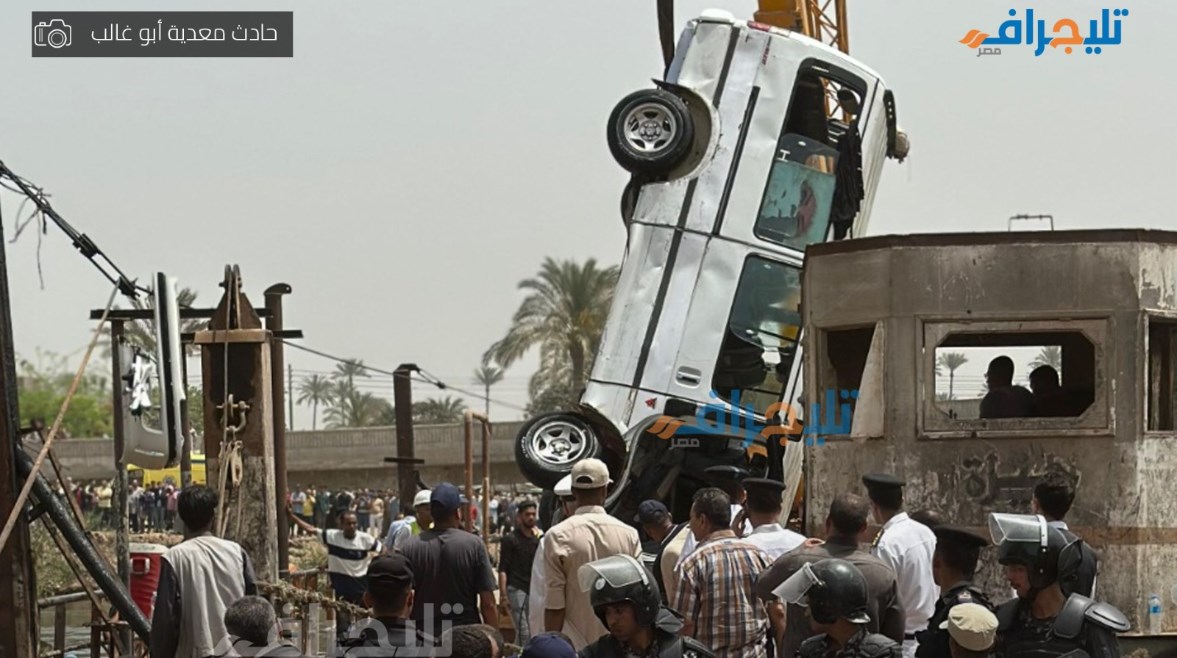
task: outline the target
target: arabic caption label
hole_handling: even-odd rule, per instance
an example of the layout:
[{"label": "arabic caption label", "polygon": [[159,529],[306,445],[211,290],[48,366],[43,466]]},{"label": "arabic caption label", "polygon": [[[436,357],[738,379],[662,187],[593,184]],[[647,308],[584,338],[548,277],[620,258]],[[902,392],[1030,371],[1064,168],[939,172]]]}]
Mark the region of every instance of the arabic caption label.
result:
[{"label": "arabic caption label", "polygon": [[293,12],[32,12],[32,57],[293,57]]},{"label": "arabic caption label", "polygon": [[1073,54],[1078,46],[1083,46],[1084,53],[1090,55],[1102,54],[1104,46],[1121,45],[1121,21],[1129,15],[1129,9],[1105,9],[1101,11],[1100,18],[1088,20],[1087,36],[1083,36],[1078,21],[1070,18],[1062,18],[1053,22],[1050,32],[1045,31],[1049,21],[1041,19],[1035,20],[1034,9],[1027,9],[1024,20],[1018,17],[1016,9],[1009,9],[1008,14],[1011,18],[999,25],[997,37],[979,29],[972,29],[958,42],[978,51],[977,56],[1002,54],[1001,46],[1022,45],[1035,46],[1034,56],[1041,56],[1048,46],[1053,50],[1061,49],[1067,55]]}]

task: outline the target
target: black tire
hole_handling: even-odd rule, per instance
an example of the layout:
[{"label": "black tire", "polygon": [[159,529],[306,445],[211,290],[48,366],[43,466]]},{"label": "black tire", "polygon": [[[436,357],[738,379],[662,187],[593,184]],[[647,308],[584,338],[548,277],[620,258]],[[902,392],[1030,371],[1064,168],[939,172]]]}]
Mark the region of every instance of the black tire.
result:
[{"label": "black tire", "polygon": [[694,126],[686,103],[679,97],[665,90],[654,89],[638,91],[627,96],[613,109],[608,121],[607,140],[612,155],[623,168],[630,172],[663,175],[669,172],[682,162],[691,149],[694,139]]},{"label": "black tire", "polygon": [[566,413],[553,413],[537,417],[523,426],[516,438],[516,459],[519,469],[528,480],[542,489],[551,490],[566,475],[570,473],[574,463],[587,458],[600,458],[602,450],[601,442],[592,427],[581,417]]}]

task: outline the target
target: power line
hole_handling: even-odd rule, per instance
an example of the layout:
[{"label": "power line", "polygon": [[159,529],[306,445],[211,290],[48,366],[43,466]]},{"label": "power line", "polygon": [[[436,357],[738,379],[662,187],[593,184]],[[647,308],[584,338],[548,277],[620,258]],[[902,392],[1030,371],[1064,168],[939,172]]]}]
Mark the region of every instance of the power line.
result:
[{"label": "power line", "polygon": [[[520,411],[527,411],[524,407],[514,404],[498,400],[460,388],[449,385],[419,367],[418,372],[429,379],[410,376],[409,380],[430,384],[442,390],[450,390],[484,401]],[[357,360],[343,358],[285,340],[281,340],[282,344],[343,364],[348,364],[361,369],[394,377],[399,376],[395,372],[367,365]]]}]

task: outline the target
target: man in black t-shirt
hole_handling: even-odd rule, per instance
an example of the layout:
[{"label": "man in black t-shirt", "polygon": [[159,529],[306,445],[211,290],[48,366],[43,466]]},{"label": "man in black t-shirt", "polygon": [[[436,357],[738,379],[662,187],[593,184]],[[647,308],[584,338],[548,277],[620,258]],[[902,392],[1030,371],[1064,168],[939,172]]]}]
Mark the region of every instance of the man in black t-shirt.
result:
[{"label": "man in black t-shirt", "polygon": [[494,593],[496,587],[494,573],[487,550],[478,536],[460,529],[458,512],[462,497],[457,487],[450,483],[442,483],[431,491],[431,509],[434,527],[406,540],[399,549],[409,562],[415,577],[416,589],[412,618],[423,631],[435,637],[441,637],[445,621],[454,626],[483,623],[494,626],[498,623]]},{"label": "man in black t-shirt", "polygon": [[500,549],[499,568],[499,583],[500,605],[508,606],[516,632],[515,644],[524,645],[530,636],[528,598],[531,582],[531,574],[542,531],[537,526],[537,502],[528,499],[519,505],[514,529],[503,536]]}]

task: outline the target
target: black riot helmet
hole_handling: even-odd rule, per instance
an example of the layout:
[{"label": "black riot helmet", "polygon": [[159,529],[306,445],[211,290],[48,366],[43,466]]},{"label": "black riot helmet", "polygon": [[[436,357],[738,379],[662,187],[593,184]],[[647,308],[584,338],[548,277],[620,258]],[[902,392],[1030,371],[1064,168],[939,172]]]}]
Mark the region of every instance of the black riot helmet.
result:
[{"label": "black riot helmet", "polygon": [[868,591],[866,579],[856,566],[847,561],[838,559],[825,559],[803,566],[774,590],[773,594],[786,602],[809,607],[813,620],[823,624],[831,624],[843,617],[854,624],[869,623],[868,606]]},{"label": "black riot helmet", "polygon": [[634,605],[636,623],[644,627],[653,627],[661,608],[661,592],[651,572],[630,555],[615,555],[580,566],[578,573],[578,580],[582,591],[589,593],[591,606],[601,622],[607,626],[605,607],[611,604],[630,602]]},{"label": "black riot helmet", "polygon": [[1057,528],[1051,527],[1041,515],[1027,515],[990,513],[989,526],[992,539],[998,548],[998,562],[1003,565],[1019,565],[1027,567],[1031,589],[1031,598],[1038,592],[1058,582],[1065,581],[1077,571],[1082,557],[1078,542],[1070,539]]}]

